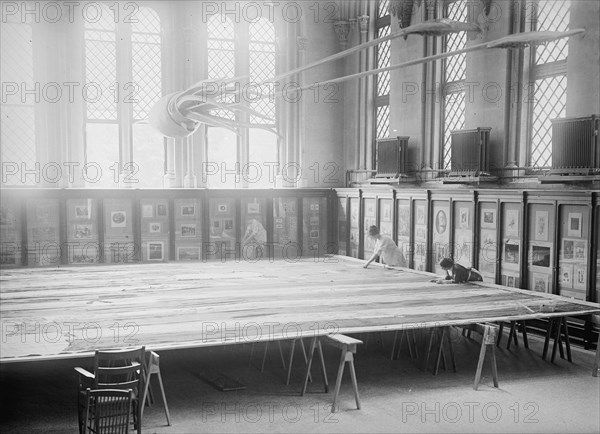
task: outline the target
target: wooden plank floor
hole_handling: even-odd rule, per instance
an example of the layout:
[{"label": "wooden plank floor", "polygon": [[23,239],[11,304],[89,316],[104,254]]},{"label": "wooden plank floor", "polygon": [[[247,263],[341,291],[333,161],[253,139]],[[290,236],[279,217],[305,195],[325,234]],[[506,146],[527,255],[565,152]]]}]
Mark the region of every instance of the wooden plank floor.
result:
[{"label": "wooden plank floor", "polygon": [[332,258],[306,259],[299,262],[286,261],[175,263],[85,266],[81,267],[7,269],[0,271],[0,316],[2,323],[1,363],[88,356],[100,348],[115,348],[141,344],[156,350],[254,342],[336,332],[344,333],[429,327],[490,321],[581,315],[600,311],[600,305],[561,297],[493,285],[467,284],[440,285],[430,282],[433,275],[406,270],[385,270],[376,264],[365,270],[362,261],[337,256]]}]

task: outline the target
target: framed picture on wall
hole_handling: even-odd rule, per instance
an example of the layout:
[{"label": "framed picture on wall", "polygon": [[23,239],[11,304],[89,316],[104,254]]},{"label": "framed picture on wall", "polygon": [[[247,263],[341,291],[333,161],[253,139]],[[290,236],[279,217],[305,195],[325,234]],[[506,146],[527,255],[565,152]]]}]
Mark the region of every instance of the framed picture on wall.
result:
[{"label": "framed picture on wall", "polygon": [[586,259],[587,255],[587,241],[583,240],[578,240],[574,242],[574,259],[576,260],[583,261]]},{"label": "framed picture on wall", "polygon": [[383,203],[382,208],[382,220],[385,221],[391,221],[391,204],[386,202],[387,203]]},{"label": "framed picture on wall", "polygon": [[481,227],[484,228],[495,228],[496,226],[496,210],[494,209],[484,209],[486,210],[482,210],[482,214]]},{"label": "framed picture on wall", "polygon": [[154,208],[152,204],[146,204],[142,205],[142,217],[145,218],[150,218],[154,217]]},{"label": "framed picture on wall", "polygon": [[180,227],[181,235],[182,237],[186,237],[190,238],[192,237],[196,237],[196,224],[182,224]]},{"label": "framed picture on wall", "polygon": [[574,259],[575,249],[575,240],[565,238],[562,242],[562,258],[565,260],[572,260]]},{"label": "framed picture on wall", "polygon": [[157,216],[167,216],[167,206],[164,204],[157,204]]},{"label": "framed picture on wall", "polygon": [[160,261],[164,260],[164,242],[147,242],[147,259],[150,261]]},{"label": "framed picture on wall", "polygon": [[504,235],[510,237],[519,237],[519,210],[507,210],[506,213],[505,228]]},{"label": "framed picture on wall", "polygon": [[531,265],[533,266],[549,268],[551,261],[551,247],[545,246],[533,245],[530,247],[530,251]]},{"label": "framed picture on wall", "polygon": [[149,224],[149,233],[160,233],[161,231],[162,226],[160,222],[152,222],[150,223]]},{"label": "framed picture on wall", "polygon": [[568,213],[567,232],[567,236],[572,237],[581,238],[582,232],[582,213]]},{"label": "framed picture on wall", "polygon": [[194,205],[184,205],[182,206],[181,207],[181,213],[182,217],[191,217],[195,216],[196,212],[195,207]]},{"label": "framed picture on wall", "polygon": [[536,211],[535,214],[534,237],[535,240],[544,241],[548,241],[548,211]]},{"label": "framed picture on wall", "polygon": [[574,266],[573,281],[573,288],[576,289],[586,290],[587,276],[587,266],[579,264]]},{"label": "framed picture on wall", "polygon": [[560,276],[561,288],[565,288],[569,289],[573,287],[573,264],[561,264],[560,269]]},{"label": "framed picture on wall", "polygon": [[419,206],[417,206],[417,213],[416,211],[417,216],[416,218],[418,226],[419,225],[424,225],[425,223],[425,207],[421,205]]},{"label": "framed picture on wall", "polygon": [[447,226],[448,222],[447,215],[445,211],[446,210],[440,210],[436,213],[435,222],[435,226],[436,232],[441,235],[441,234],[445,234]]},{"label": "framed picture on wall", "polygon": [[222,213],[227,213],[228,211],[228,205],[224,203],[221,203],[217,205],[217,212]]},{"label": "framed picture on wall", "polygon": [[256,214],[260,213],[260,204],[258,203],[248,203],[247,206],[247,213],[250,214]]},{"label": "framed picture on wall", "polygon": [[177,260],[186,261],[192,261],[200,259],[200,247],[187,246],[177,247]]},{"label": "framed picture on wall", "polygon": [[87,205],[76,205],[74,208],[75,213],[75,217],[78,219],[90,219],[91,216],[90,209]]},{"label": "framed picture on wall", "polygon": [[468,229],[469,225],[469,208],[459,208],[459,227],[463,229]]},{"label": "framed picture on wall", "polygon": [[126,227],[127,223],[126,212],[124,211],[112,211],[111,214],[111,227],[114,228],[121,228]]},{"label": "framed picture on wall", "polygon": [[410,222],[410,208],[407,206],[400,206],[398,209],[398,235],[408,237],[410,232],[409,224]]},{"label": "framed picture on wall", "polygon": [[534,291],[541,292],[548,292],[548,275],[546,274],[538,273],[534,273],[532,274],[533,282],[533,287]]},{"label": "framed picture on wall", "polygon": [[504,261],[505,263],[518,265],[520,261],[520,244],[519,240],[506,240],[504,247]]},{"label": "framed picture on wall", "polygon": [[88,239],[92,238],[92,224],[75,224],[73,230],[73,237],[77,239]]}]

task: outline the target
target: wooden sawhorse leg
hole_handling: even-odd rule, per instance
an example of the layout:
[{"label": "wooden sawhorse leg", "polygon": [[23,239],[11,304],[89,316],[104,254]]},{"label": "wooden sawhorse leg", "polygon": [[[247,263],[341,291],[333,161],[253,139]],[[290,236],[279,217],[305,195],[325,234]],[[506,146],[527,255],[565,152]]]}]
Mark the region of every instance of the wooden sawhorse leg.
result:
[{"label": "wooden sawhorse leg", "polygon": [[[146,401],[149,397],[148,395],[151,377],[154,373],[158,378],[159,384],[163,401],[165,413],[167,421],[168,426],[172,425],[171,424],[170,419],[170,415],[168,407],[160,370],[159,361],[159,355],[153,351],[149,352],[148,362],[146,370],[146,376],[143,395],[143,398],[140,402],[141,407],[140,411],[142,416]],[[150,393],[151,395],[151,388]]]},{"label": "wooden sawhorse leg", "polygon": [[315,349],[318,348],[322,368],[323,380],[325,389],[325,393],[328,393],[329,387],[324,359],[323,355],[321,342],[319,337],[314,337],[311,343],[309,352],[308,361],[307,367],[302,387],[301,396],[303,396],[306,392],[307,387],[313,360]]},{"label": "wooden sawhorse leg", "polygon": [[[302,351],[303,357],[306,365],[308,365],[308,359],[305,348],[302,338],[292,339],[290,354],[288,362],[288,370],[287,374],[286,385],[289,385],[292,369],[294,353],[295,351],[296,341],[299,340]],[[309,372],[309,381],[312,381],[312,379]]]},{"label": "wooden sawhorse leg", "polygon": [[351,377],[354,395],[356,403],[357,409],[361,408],[356,375],[354,364],[354,354],[356,354],[357,349],[357,345],[362,344],[362,341],[340,334],[333,334],[325,338],[327,343],[341,350],[341,355],[336,380],[331,411],[332,413],[337,411],[337,400],[339,393],[344,370],[346,363],[348,363]]},{"label": "wooden sawhorse leg", "polygon": [[485,324],[483,327],[483,336],[479,358],[473,388],[477,390],[480,380],[484,361],[487,347],[489,347],[491,351],[491,358],[493,381],[494,387],[498,388],[498,384],[497,367],[495,353],[495,347],[497,344],[497,330],[496,326]]}]

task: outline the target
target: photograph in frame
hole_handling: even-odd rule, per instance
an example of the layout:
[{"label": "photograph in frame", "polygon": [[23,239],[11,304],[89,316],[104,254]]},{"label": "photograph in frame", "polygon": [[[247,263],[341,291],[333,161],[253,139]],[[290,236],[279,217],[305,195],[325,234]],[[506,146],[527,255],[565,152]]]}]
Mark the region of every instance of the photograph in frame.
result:
[{"label": "photograph in frame", "polygon": [[150,261],[160,261],[164,260],[164,242],[147,242],[147,259]]},{"label": "photograph in frame", "polygon": [[535,214],[534,239],[540,241],[548,241],[548,211],[536,211]]},{"label": "photograph in frame", "polygon": [[568,213],[568,219],[567,236],[577,238],[581,238],[582,234],[582,213]]}]

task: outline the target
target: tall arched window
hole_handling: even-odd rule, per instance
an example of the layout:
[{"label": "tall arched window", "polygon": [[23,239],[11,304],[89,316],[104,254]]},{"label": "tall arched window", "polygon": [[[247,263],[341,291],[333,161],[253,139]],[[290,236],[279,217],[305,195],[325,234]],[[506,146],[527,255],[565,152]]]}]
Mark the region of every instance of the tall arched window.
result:
[{"label": "tall arched window", "polygon": [[[249,73],[251,82],[256,84],[264,82],[276,75],[276,54],[275,31],[274,25],[265,18],[261,18],[249,24]],[[252,128],[249,132],[249,153],[246,177],[251,187],[273,187],[269,182],[268,165],[278,163],[277,145],[278,141],[277,135],[265,129]],[[268,85],[260,87],[260,96],[265,97],[250,102],[250,107],[257,112],[265,116],[266,118],[250,115],[250,123],[276,129],[276,106],[272,90]]]},{"label": "tall arched window", "polygon": [[162,137],[154,132],[146,123],[149,111],[161,95],[161,52],[160,19],[153,9],[141,6],[129,20],[116,21],[111,8],[97,3],[98,19],[85,21],[85,31],[86,130],[85,151],[86,164],[95,166],[100,172],[98,177],[88,173],[88,178],[97,179],[92,183],[88,183],[88,187],[117,188],[120,180],[132,187],[162,187],[163,169],[163,154]]},{"label": "tall arched window", "polygon": [[[443,168],[449,168],[451,153],[451,131],[463,129],[465,125],[465,97],[464,82],[466,78],[466,57],[464,53],[444,59],[443,79],[444,79],[442,90],[443,96],[442,130],[443,146],[441,154]],[[467,22],[467,0],[457,0],[447,4],[444,12],[444,16],[454,21]],[[444,51],[449,52],[465,48],[467,39],[466,31],[447,35],[444,39]]]},{"label": "tall arched window", "polygon": [[[207,23],[208,79],[224,79],[239,76],[249,76],[250,86],[237,97],[237,102],[244,104],[263,116],[239,114],[224,110],[214,110],[212,114],[256,125],[258,128],[239,129],[239,135],[225,128],[207,127],[207,163],[219,167],[219,174],[208,176],[208,187],[234,188],[243,185],[254,188],[274,186],[269,181],[269,165],[278,161],[278,135],[264,128],[276,129],[276,105],[272,85],[255,86],[268,80],[276,75],[276,37],[274,24],[264,17],[247,22],[233,23],[226,15],[212,15]],[[228,102],[234,102],[233,96],[228,96]],[[236,173],[243,175],[236,177]]]},{"label": "tall arched window", "polygon": [[[0,64],[0,74],[3,84],[3,99],[0,108],[1,125],[0,132],[0,161],[7,170],[11,167],[22,175],[23,164],[25,169],[33,170],[37,161],[36,152],[35,119],[35,95],[25,93],[22,91],[35,89],[33,71],[33,31],[30,23],[22,21],[20,14],[11,15],[7,13],[6,20],[0,27],[0,53],[2,57]],[[34,176],[23,177],[17,174],[6,177],[6,182],[2,181],[2,185],[35,185],[36,181]]]},{"label": "tall arched window", "polygon": [[[529,165],[533,167],[543,167],[552,165],[552,148],[551,144],[552,134],[551,119],[562,117],[566,116],[568,39],[563,39],[531,49],[530,85],[532,86],[534,98],[531,102],[528,124]],[[539,0],[530,7],[533,12],[531,18],[532,30],[541,31],[565,31],[569,30],[570,12],[570,0]]]},{"label": "tall arched window", "polygon": [[[376,138],[385,138],[389,137],[390,113],[390,70],[382,73],[377,74],[375,80],[376,86],[375,105],[376,109],[375,118],[375,130]],[[391,31],[391,18],[389,10],[389,0],[380,0],[378,3],[376,25],[376,37],[379,38],[389,35]],[[378,45],[376,51],[376,68],[381,68],[390,66],[391,62],[391,41],[387,41]]]},{"label": "tall arched window", "polygon": [[[207,23],[208,41],[208,78],[215,80],[233,78],[236,74],[235,27],[229,17],[222,15],[212,15]],[[216,127],[207,127],[207,134],[208,149],[207,154],[207,162],[218,166],[218,174],[208,178],[208,187],[222,187],[235,188],[238,158],[237,144],[238,140],[235,133],[228,129]],[[219,109],[211,111],[213,115],[230,119],[236,119],[233,112]]]}]

